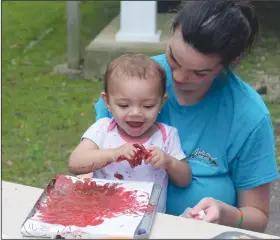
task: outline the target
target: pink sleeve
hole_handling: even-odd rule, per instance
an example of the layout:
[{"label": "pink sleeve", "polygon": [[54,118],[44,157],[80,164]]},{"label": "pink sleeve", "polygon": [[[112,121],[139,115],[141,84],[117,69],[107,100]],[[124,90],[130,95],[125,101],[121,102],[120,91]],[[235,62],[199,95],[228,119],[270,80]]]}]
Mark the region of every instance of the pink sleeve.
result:
[{"label": "pink sleeve", "polygon": [[103,118],[98,120],[88,128],[81,138],[81,140],[87,138],[85,139],[89,139],[95,143],[100,149],[103,144],[105,137],[107,133],[108,127],[110,123],[111,119],[109,118]]},{"label": "pink sleeve", "polygon": [[178,133],[177,129],[172,127],[168,133],[167,132],[166,145],[166,153],[175,158],[179,160],[185,159],[186,157],[181,146],[181,144]]}]

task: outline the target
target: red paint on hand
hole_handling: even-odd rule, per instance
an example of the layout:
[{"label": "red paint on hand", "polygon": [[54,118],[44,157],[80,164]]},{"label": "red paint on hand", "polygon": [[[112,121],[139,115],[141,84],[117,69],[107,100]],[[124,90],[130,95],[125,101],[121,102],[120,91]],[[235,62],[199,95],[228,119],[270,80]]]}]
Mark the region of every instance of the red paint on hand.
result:
[{"label": "red paint on hand", "polygon": [[115,177],[120,180],[123,180],[124,179],[123,175],[119,174],[121,173],[116,172],[114,175],[114,177]]},{"label": "red paint on hand", "polygon": [[[79,227],[94,226],[102,224],[104,220],[120,216],[125,214],[132,215],[130,214],[138,215],[141,213],[151,213],[154,206],[142,202],[137,199],[137,191],[127,190],[119,184],[111,184],[107,183],[104,185],[99,185],[91,179],[85,179],[85,182],[77,180],[74,184],[71,179],[63,175],[58,175],[54,187],[49,191],[49,195],[45,204],[41,205],[39,211],[41,220],[47,223],[54,224],[60,224],[64,226],[74,225]],[[145,194],[148,199],[148,195],[146,192]]]},{"label": "red paint on hand", "polygon": [[[135,155],[133,159],[125,157],[127,156],[121,155],[119,156],[115,162],[128,161],[129,165],[130,163],[131,168],[134,168],[142,164],[142,160],[144,159],[148,159],[151,155],[152,150],[146,150],[144,146],[142,144],[138,143],[134,143],[133,145],[137,150],[136,154]],[[108,166],[110,163],[111,162],[107,163],[106,164],[104,167]]]}]

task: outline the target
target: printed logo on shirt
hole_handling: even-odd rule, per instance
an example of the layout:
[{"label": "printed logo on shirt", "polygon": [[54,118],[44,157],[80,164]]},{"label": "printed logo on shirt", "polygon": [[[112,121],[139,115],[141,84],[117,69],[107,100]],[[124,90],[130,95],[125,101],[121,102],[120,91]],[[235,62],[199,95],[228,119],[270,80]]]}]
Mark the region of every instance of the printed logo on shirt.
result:
[{"label": "printed logo on shirt", "polygon": [[[216,163],[217,158],[212,157],[210,153],[203,151],[202,152],[199,148],[197,149],[187,157],[188,161],[193,162],[195,162],[202,165],[214,167],[218,167],[217,161]],[[201,161],[202,160],[204,161]]]}]

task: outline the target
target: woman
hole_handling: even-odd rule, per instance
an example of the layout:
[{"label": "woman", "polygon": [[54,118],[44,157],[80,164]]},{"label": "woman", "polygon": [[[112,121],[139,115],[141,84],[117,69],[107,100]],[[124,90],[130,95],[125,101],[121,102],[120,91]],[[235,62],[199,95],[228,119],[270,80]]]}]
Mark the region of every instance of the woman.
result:
[{"label": "woman", "polygon": [[[248,2],[234,0],[226,1],[188,1],[177,15],[173,23],[165,54],[153,57],[165,70],[167,74],[167,92],[169,96],[157,120],[178,128],[183,149],[193,172],[192,184],[186,188],[179,188],[170,182],[168,189],[167,206],[167,214],[180,215],[188,207],[193,208],[190,214],[197,214],[201,209],[205,211],[206,215],[203,220],[210,222],[262,232],[266,227],[268,221],[269,205],[269,184],[279,176],[276,163],[273,129],[269,112],[259,95],[253,89],[234,74],[231,69],[253,46],[258,33],[258,21],[252,5]],[[101,98],[96,105],[97,119],[110,116]]]}]

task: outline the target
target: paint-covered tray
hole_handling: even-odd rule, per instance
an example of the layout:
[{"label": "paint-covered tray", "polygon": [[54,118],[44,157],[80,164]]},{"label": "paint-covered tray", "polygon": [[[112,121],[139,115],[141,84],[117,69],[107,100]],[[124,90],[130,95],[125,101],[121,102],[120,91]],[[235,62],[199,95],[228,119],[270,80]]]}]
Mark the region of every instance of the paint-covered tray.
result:
[{"label": "paint-covered tray", "polygon": [[226,231],[228,232],[224,232],[212,238],[213,239],[262,239],[260,238],[255,236],[240,232],[236,231]]},{"label": "paint-covered tray", "polygon": [[[47,201],[48,194],[50,190],[55,186],[56,179],[52,179],[47,186],[31,210],[29,214],[25,220],[22,225],[21,231],[22,235],[26,237],[47,238],[59,239],[63,238],[67,239],[82,238],[86,239],[95,238],[103,238],[107,236],[104,236],[92,237],[88,235],[79,234],[71,235],[67,235],[63,237],[61,235],[57,234],[56,229],[52,230],[53,232],[52,236],[50,236],[49,229],[43,229],[42,227],[34,226],[29,225],[31,224],[26,224],[39,210],[40,206]],[[149,214],[145,214],[140,223],[136,229],[133,238],[136,239],[145,239],[149,237],[150,231],[152,226],[156,211],[156,207],[158,203],[161,190],[161,186],[154,184],[150,195],[149,204],[155,205],[154,209]],[[34,231],[36,231],[36,228],[40,234],[34,235]],[[32,228],[33,234],[29,233]]]},{"label": "paint-covered tray", "polygon": [[[142,221],[136,231],[134,236],[135,236],[136,239],[144,239],[148,238],[152,227],[153,221],[156,213],[156,209],[155,207],[153,211],[151,214],[145,215]],[[151,196],[150,195],[150,199],[149,204],[152,204],[156,206],[158,203],[159,198],[161,191],[161,186],[157,184],[154,184]]]}]

